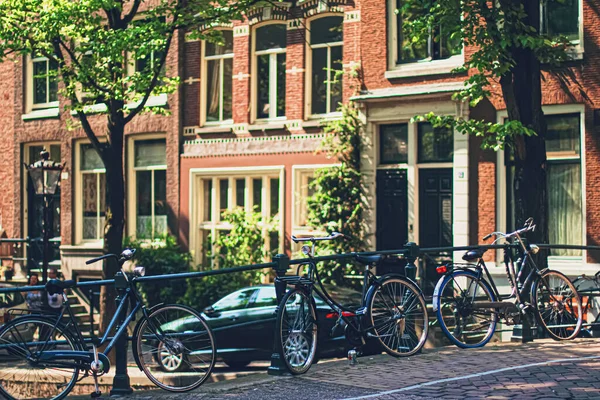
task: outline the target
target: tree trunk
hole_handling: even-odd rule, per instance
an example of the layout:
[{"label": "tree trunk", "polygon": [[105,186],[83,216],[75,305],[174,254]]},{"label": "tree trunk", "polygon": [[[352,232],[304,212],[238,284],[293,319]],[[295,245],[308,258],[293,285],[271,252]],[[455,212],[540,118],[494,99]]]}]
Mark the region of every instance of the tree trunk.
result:
[{"label": "tree trunk", "polygon": [[[123,158],[123,142],[124,124],[109,123],[110,146],[104,149],[102,156],[106,170],[106,218],[104,236],[104,253],[120,255],[122,251],[123,235],[124,231],[125,201]],[[105,332],[116,310],[116,294],[113,286],[103,286],[101,290],[100,303],[100,332]],[[103,269],[103,279],[112,279],[119,270],[118,263],[113,259],[109,259],[104,262]]]},{"label": "tree trunk", "polygon": [[[513,185],[515,202],[515,227],[519,229],[527,218],[532,217],[537,226],[535,232],[528,234],[530,242],[548,243],[548,207],[546,169],[546,153],[545,140],[547,129],[542,107],[541,72],[540,62],[530,49],[522,48],[514,48],[512,54],[516,65],[500,80],[507,108],[509,120],[518,120],[525,126],[534,130],[537,135],[530,137],[526,136],[518,137],[515,141],[512,149],[515,169]],[[540,8],[539,1],[518,0],[524,7],[527,15],[524,19],[525,23],[539,30],[540,26]],[[545,267],[548,263],[545,255],[539,259],[540,267]]]}]

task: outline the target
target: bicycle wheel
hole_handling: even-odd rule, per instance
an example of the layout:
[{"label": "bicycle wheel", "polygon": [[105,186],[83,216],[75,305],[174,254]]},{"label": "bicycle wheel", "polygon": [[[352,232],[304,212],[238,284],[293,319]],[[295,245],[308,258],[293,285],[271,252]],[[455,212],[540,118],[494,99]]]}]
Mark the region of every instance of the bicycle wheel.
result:
[{"label": "bicycle wheel", "polygon": [[387,353],[396,357],[413,355],[423,347],[426,341],[428,332],[428,316],[425,301],[419,289],[411,282],[401,277],[384,277],[379,283],[371,286],[367,294],[367,319],[371,325],[373,332]]},{"label": "bicycle wheel", "polygon": [[276,338],[280,357],[284,361],[287,368],[292,374],[301,374],[306,372],[311,366],[315,359],[317,344],[317,336],[316,307],[313,299],[306,291],[298,289],[293,289],[285,294],[278,308],[276,319]]},{"label": "bicycle wheel", "polygon": [[475,348],[482,347],[490,341],[496,329],[498,315],[495,309],[473,309],[474,301],[487,302],[496,301],[494,293],[485,279],[477,279],[475,272],[464,270],[456,270],[441,278],[436,287],[433,298],[433,308],[436,312],[436,316],[442,330],[451,342],[460,348]]},{"label": "bicycle wheel", "polygon": [[550,336],[556,340],[569,340],[575,338],[579,334],[583,321],[581,299],[575,288],[568,278],[560,272],[551,270],[546,270],[533,284],[531,290],[532,299],[537,311],[536,315],[539,323]]},{"label": "bicycle wheel", "polygon": [[40,354],[56,351],[71,351],[82,350],[68,330],[60,325],[53,329],[55,322],[44,318],[31,316],[16,319],[0,328],[0,393],[8,399],[61,399],[68,395],[76,383],[79,373],[79,369],[74,361],[57,360],[53,361],[38,361]]},{"label": "bicycle wheel", "polygon": [[216,348],[212,332],[209,327],[199,313],[193,309],[182,305],[164,305],[153,311],[148,317],[141,320],[136,330],[133,348],[134,354],[146,376],[155,384],[163,389],[174,392],[183,392],[195,389],[203,383],[210,375],[216,359]]}]

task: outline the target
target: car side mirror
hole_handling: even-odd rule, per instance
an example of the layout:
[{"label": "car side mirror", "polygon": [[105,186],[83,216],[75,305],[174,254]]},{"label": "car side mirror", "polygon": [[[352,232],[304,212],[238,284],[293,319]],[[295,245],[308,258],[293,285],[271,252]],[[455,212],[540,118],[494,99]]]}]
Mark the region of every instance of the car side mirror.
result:
[{"label": "car side mirror", "polygon": [[220,316],[221,313],[213,308],[212,306],[207,306],[203,311],[207,316],[212,318]]}]

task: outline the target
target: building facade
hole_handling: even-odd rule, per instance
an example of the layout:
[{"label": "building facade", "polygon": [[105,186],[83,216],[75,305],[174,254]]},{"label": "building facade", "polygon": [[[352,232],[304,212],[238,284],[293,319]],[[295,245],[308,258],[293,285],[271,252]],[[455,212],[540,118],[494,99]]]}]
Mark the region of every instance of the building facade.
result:
[{"label": "building facade", "polygon": [[[472,245],[489,232],[512,228],[510,158],[501,153],[480,150],[480,139],[410,121],[413,116],[430,112],[496,121],[506,118],[505,106],[497,96],[474,107],[451,100],[469,75],[450,73],[474,51],[439,34],[421,43],[409,43],[402,35],[401,0],[300,0],[257,7],[247,12],[245,21],[210,28],[221,30],[221,45],[179,36],[168,55],[168,72],[181,75],[181,88],[176,94],[152,100],[169,107],[171,116],[141,115],[128,127],[126,147],[127,234],[144,238],[165,230],[175,234],[200,263],[206,239],[231,228],[221,219],[222,211],[238,206],[258,210],[266,217],[277,217],[279,233],[269,238],[269,246],[288,253],[292,246],[288,237],[312,232],[306,221],[306,200],[314,170],[336,162],[319,151],[323,137],[322,120],[339,118],[338,103],[357,102],[365,125],[362,169],[368,200],[369,246],[373,249],[400,248],[408,240],[425,247]],[[81,131],[67,131],[60,102],[50,81],[42,91],[33,81],[32,69],[52,67],[45,59],[26,60],[0,65],[0,94],[8,106],[0,115],[4,128],[1,186],[9,195],[0,200],[3,227],[11,238],[35,235],[39,228],[36,199],[31,196],[22,162],[29,162],[42,145],[49,147],[53,158],[65,162],[54,232],[61,237],[63,267],[84,277],[86,273],[81,261],[101,250],[103,172]],[[542,5],[542,27],[549,33],[569,35],[575,46],[569,66],[586,95],[551,74],[544,74],[544,110],[548,117],[548,181],[550,197],[550,235],[552,243],[597,244],[600,234],[599,178],[600,158],[596,135],[600,124],[598,74],[600,53],[595,45],[600,36],[596,0],[570,0]],[[571,274],[598,270],[599,255],[584,251],[555,251],[550,263]]]}]

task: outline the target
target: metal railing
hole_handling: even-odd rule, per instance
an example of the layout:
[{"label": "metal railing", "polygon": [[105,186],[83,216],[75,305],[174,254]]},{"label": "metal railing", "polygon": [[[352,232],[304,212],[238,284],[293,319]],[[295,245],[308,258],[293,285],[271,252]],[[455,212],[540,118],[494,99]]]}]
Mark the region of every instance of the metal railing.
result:
[{"label": "metal railing", "polygon": [[[516,244],[486,245],[460,246],[451,247],[421,248],[415,243],[409,242],[403,248],[392,250],[357,252],[314,257],[311,261],[317,263],[345,259],[351,259],[359,255],[367,256],[376,254],[401,256],[406,261],[405,268],[405,275],[414,280],[417,269],[415,263],[418,259],[427,254],[448,253],[481,249],[504,249],[508,247],[517,248]],[[272,262],[206,271],[202,271],[163,275],[148,276],[135,278],[138,283],[166,280],[197,279],[209,276],[227,274],[271,268],[275,273],[277,277],[285,276],[290,266],[302,264],[307,262],[307,258],[297,259],[290,259],[287,255],[279,254],[274,257]],[[129,388],[122,385],[129,385],[129,380],[127,372],[126,358],[118,357],[116,367],[113,390],[125,394]],[[600,246],[552,245],[537,245],[542,249],[560,249],[600,251]],[[88,288],[102,286],[115,285],[115,279],[104,279],[104,280],[80,282],[75,286],[79,288]],[[0,293],[7,293],[37,291],[46,289],[44,285],[23,287],[5,288],[0,289]],[[285,367],[276,364],[273,360],[269,369],[269,374],[276,374],[283,373]],[[22,243],[31,242],[31,239],[1,239],[6,243]],[[280,292],[286,288],[276,287],[277,299],[280,300],[284,295]],[[116,348],[117,352],[122,351],[126,354],[127,350],[125,342],[125,348]]]}]

